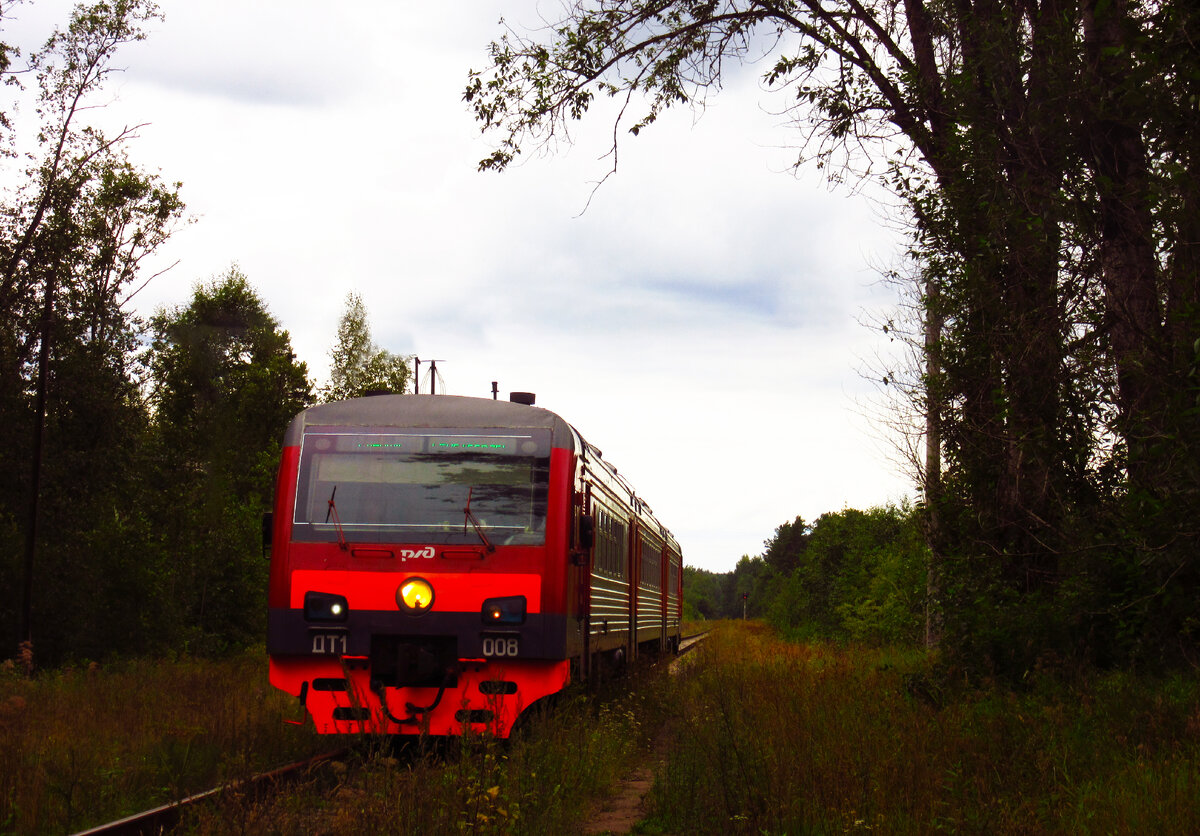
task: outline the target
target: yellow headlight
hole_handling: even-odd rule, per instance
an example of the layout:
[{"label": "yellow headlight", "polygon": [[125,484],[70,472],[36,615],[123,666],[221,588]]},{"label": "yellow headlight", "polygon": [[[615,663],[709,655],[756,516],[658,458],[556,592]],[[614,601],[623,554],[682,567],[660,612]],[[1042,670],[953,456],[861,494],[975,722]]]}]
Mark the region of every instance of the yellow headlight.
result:
[{"label": "yellow headlight", "polygon": [[434,597],[433,589],[430,583],[420,578],[411,578],[402,583],[396,594],[397,601],[401,608],[409,612],[420,613],[427,611],[432,605]]}]

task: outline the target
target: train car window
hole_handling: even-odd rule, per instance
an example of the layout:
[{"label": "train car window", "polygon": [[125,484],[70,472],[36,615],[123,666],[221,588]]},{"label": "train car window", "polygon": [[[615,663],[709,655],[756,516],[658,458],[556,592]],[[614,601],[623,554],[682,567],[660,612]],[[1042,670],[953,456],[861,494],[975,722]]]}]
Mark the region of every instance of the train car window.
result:
[{"label": "train car window", "polygon": [[539,545],[544,543],[549,474],[550,432],[546,430],[421,429],[311,427],[302,439],[293,532],[299,541],[336,541],[339,525],[347,542],[401,542],[447,544],[475,544],[480,539],[464,513],[469,501],[471,514],[494,545]]},{"label": "train car window", "polygon": [[599,573],[612,578],[621,578],[621,562],[622,541],[624,534],[624,528],[614,516],[606,510],[601,509],[597,511],[598,519],[598,529],[595,560],[595,570]]},{"label": "train car window", "polygon": [[652,589],[660,589],[662,585],[661,577],[662,561],[662,555],[661,546],[645,536],[642,540],[641,559],[641,576],[640,585]]},{"label": "train car window", "polygon": [[617,548],[616,521],[611,515],[607,515],[607,530],[605,554],[604,567],[605,572],[611,576],[616,577],[617,573]]}]

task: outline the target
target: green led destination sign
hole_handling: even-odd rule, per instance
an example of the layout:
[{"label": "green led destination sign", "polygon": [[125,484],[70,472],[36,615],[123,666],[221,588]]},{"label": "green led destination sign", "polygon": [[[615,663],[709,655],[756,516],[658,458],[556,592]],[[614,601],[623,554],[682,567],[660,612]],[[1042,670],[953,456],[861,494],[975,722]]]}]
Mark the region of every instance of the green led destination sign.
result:
[{"label": "green led destination sign", "polygon": [[402,457],[425,454],[450,455],[488,455],[515,456],[546,455],[548,451],[548,439],[541,442],[532,435],[526,434],[457,434],[444,429],[423,432],[415,429],[411,432],[347,431],[334,427],[308,429],[305,434],[304,447],[314,453],[355,453],[361,455],[398,455]]},{"label": "green led destination sign", "polygon": [[430,453],[485,453],[506,455],[518,453],[520,442],[527,439],[505,436],[466,436],[435,435],[428,438],[428,449]]}]

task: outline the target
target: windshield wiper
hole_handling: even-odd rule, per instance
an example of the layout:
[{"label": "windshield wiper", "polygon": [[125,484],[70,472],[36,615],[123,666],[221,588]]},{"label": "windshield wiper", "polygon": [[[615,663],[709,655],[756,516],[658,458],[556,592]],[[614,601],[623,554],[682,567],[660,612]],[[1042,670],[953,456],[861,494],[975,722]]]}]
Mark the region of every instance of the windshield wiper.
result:
[{"label": "windshield wiper", "polygon": [[328,507],[325,522],[327,525],[332,515],[338,540],[339,547],[344,551],[348,550],[348,545],[345,539],[339,515],[337,511],[335,500],[337,486],[335,483],[328,501]]},{"label": "windshield wiper", "polygon": [[484,532],[481,525],[471,510],[471,499],[474,487],[470,487],[468,494],[467,504],[464,510],[464,533],[466,530],[467,524],[469,521],[478,536],[486,548],[486,552],[490,554],[495,551],[495,547],[490,541]]}]

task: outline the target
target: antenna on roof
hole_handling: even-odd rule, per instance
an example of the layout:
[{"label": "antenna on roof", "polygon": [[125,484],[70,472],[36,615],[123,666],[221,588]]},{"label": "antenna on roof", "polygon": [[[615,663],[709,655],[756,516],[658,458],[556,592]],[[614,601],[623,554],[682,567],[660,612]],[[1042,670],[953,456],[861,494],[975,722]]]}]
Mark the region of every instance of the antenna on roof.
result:
[{"label": "antenna on roof", "polygon": [[[436,386],[440,380],[443,394],[446,394],[446,387],[444,379],[437,369],[437,363],[442,361],[432,359],[427,361],[429,368],[426,374],[426,378],[429,382],[429,394],[436,394]],[[420,394],[420,385],[418,381],[416,393]],[[416,359],[418,370],[421,361]]]}]

